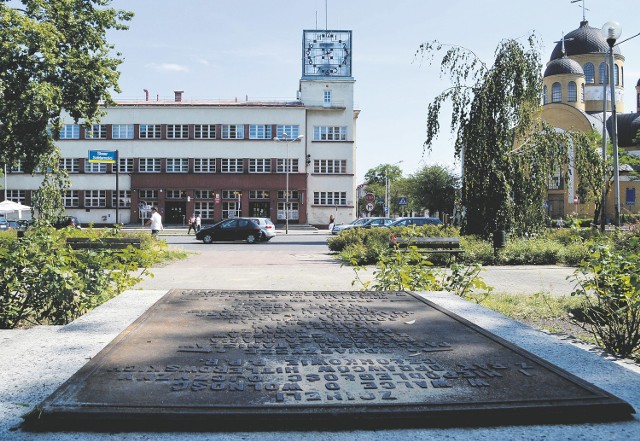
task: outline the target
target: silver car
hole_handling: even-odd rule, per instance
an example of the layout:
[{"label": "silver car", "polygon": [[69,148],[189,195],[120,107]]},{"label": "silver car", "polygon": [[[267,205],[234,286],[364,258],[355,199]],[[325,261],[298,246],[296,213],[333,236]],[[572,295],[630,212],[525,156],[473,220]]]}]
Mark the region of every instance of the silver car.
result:
[{"label": "silver car", "polygon": [[253,221],[260,226],[264,234],[263,239],[264,241],[268,241],[276,236],[276,228],[274,224],[271,219],[267,218],[248,217],[246,218]]}]

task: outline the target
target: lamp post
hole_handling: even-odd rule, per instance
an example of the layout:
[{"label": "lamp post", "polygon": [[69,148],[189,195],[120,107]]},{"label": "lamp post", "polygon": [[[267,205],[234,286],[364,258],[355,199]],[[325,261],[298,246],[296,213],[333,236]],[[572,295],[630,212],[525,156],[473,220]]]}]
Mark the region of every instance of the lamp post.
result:
[{"label": "lamp post", "polygon": [[621,36],[621,26],[616,22],[611,21],[604,24],[602,28],[603,33],[609,46],[609,79],[611,99],[611,136],[613,148],[613,167],[614,189],[614,226],[620,226],[620,208],[619,185],[619,174],[617,128],[617,120],[616,103],[614,73],[615,73],[614,66],[613,48],[616,44],[616,40]]},{"label": "lamp post", "polygon": [[289,146],[290,142],[299,142],[305,137],[302,135],[297,136],[299,137],[294,138],[290,138],[288,134],[283,132],[282,138],[274,137],[273,140],[277,142],[286,142],[286,155],[285,170],[286,180],[285,187],[286,185],[285,194],[285,234],[288,234],[289,220],[289,175],[290,169]]},{"label": "lamp post", "polygon": [[384,215],[390,218],[389,195],[390,190],[389,187],[388,170],[389,168],[397,165],[403,162],[402,160],[397,162],[386,167],[385,168],[385,204],[384,211],[385,211]]}]

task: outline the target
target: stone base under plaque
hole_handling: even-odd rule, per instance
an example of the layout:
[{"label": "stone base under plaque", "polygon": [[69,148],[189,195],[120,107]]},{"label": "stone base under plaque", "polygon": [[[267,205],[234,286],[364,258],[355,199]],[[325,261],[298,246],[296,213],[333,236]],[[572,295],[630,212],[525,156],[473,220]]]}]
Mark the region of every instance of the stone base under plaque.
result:
[{"label": "stone base under plaque", "polygon": [[629,419],[634,411],[631,405],[409,292],[309,292],[172,290],[40,405],[25,421],[25,430],[189,430],[226,431],[360,428],[497,425],[618,420]]}]

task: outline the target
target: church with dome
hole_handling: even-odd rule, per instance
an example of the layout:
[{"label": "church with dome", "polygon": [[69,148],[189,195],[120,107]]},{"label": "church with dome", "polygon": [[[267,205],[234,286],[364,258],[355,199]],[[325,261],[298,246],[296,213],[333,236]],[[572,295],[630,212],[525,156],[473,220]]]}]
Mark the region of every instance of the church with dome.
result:
[{"label": "church with dome", "polygon": [[[611,101],[608,61],[609,45],[600,28],[591,27],[584,18],[578,28],[567,34],[556,44],[544,72],[542,118],[558,130],[571,131],[606,131],[609,139],[612,126]],[[615,107],[617,118],[617,135],[619,151],[640,156],[640,79],[635,85],[636,109],[625,109],[623,99],[625,90],[624,67],[625,59],[619,46],[613,46],[614,63],[612,77],[615,89]],[[593,205],[584,203],[577,197],[575,182],[566,182],[558,175],[553,178],[549,186],[548,203],[548,215],[553,218],[563,217],[576,214],[581,217],[593,216]],[[640,182],[629,175],[629,169],[621,165],[619,183],[620,215],[640,213],[640,202],[636,202],[636,196],[640,191]],[[609,189],[605,212],[609,221],[614,219],[614,203],[613,188]]]}]

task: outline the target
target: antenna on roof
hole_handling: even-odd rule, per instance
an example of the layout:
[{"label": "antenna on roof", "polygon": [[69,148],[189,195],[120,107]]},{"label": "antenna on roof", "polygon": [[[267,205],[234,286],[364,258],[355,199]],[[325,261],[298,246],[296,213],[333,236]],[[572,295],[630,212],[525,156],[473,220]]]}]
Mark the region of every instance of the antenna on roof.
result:
[{"label": "antenna on roof", "polygon": [[328,19],[327,6],[328,0],[325,0],[325,30],[328,30]]},{"label": "antenna on roof", "polygon": [[586,0],[571,0],[571,3],[577,3],[581,2],[582,3],[583,15],[583,21],[586,21],[586,18],[585,11],[589,11],[590,10],[586,8],[585,5]]}]

